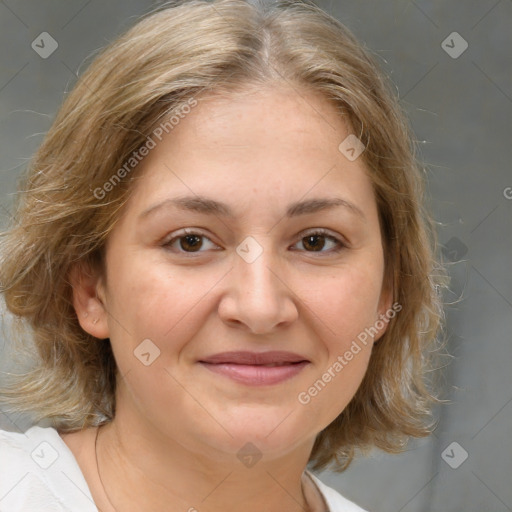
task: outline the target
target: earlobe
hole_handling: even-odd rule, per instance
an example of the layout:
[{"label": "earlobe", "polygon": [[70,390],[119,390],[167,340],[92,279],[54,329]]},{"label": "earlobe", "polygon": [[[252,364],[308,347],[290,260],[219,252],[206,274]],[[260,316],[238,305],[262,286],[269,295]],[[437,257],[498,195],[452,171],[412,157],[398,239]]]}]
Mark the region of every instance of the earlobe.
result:
[{"label": "earlobe", "polygon": [[73,305],[82,329],[96,338],[103,339],[109,338],[108,317],[102,277],[88,266],[82,263],[78,263],[70,269],[69,277],[69,281],[72,287],[73,299]]},{"label": "earlobe", "polygon": [[394,312],[393,308],[392,308],[394,292],[393,287],[386,283],[381,293],[380,302],[379,300],[378,316],[376,320],[375,325],[379,331],[374,340],[376,342],[384,335],[388,328],[388,325],[390,320],[394,314],[391,317],[390,312]]},{"label": "earlobe", "polygon": [[386,315],[389,310],[392,309],[393,297],[393,292],[390,290],[386,290],[381,298],[381,300],[379,306],[379,316]]}]

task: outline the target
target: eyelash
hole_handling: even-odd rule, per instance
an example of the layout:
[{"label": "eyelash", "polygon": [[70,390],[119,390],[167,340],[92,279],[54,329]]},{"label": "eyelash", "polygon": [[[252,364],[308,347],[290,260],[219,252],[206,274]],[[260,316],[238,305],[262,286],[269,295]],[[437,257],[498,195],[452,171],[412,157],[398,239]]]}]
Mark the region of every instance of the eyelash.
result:
[{"label": "eyelash", "polygon": [[[319,228],[312,231],[302,233],[295,245],[300,242],[305,238],[309,236],[324,236],[325,238],[335,242],[337,247],[328,251],[304,251],[313,254],[335,254],[340,252],[348,246],[339,238],[332,235],[326,230],[322,228]],[[199,232],[188,229],[184,229],[181,233],[164,242],[162,246],[169,249],[174,243],[184,237],[194,235],[201,238],[205,238],[211,241],[207,236]],[[191,255],[187,257],[196,257],[193,255],[199,254],[206,251],[189,252],[178,250],[177,253]]]}]

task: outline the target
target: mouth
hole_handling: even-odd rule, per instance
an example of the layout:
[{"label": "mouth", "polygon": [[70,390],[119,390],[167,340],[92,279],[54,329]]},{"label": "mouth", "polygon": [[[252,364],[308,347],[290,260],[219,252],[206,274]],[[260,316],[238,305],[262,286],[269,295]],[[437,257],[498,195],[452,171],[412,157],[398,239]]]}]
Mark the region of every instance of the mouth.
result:
[{"label": "mouth", "polygon": [[310,361],[300,355],[287,352],[275,352],[256,353],[250,352],[233,352],[218,354],[199,361],[201,365],[210,371],[228,378],[242,384],[253,386],[275,385],[291,378],[300,373],[306,366],[310,364]]},{"label": "mouth", "polygon": [[248,365],[275,366],[298,363],[308,361],[304,356],[295,353],[282,351],[255,352],[243,351],[230,351],[216,354],[200,360],[200,362],[214,364],[235,364]]}]

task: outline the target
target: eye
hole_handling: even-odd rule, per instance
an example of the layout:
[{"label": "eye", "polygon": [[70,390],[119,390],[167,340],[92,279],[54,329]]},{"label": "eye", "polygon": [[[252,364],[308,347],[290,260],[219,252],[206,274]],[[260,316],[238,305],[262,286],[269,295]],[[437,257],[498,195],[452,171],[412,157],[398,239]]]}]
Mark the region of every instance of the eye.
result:
[{"label": "eye", "polygon": [[[308,233],[304,234],[296,245],[302,243],[308,252],[337,253],[347,246],[338,238],[329,234],[325,229],[317,229]],[[327,241],[334,245],[333,249],[325,251],[321,250],[326,247]]]},{"label": "eye", "polygon": [[164,247],[169,248],[178,252],[188,253],[203,252],[199,250],[205,246],[204,240],[208,240],[212,246],[217,247],[211,240],[202,233],[193,231],[185,228],[183,231],[162,244]]},{"label": "eye", "polygon": [[[168,248],[176,252],[183,253],[200,253],[202,249],[211,249],[216,250],[220,248],[203,234],[199,232],[188,229],[184,229],[162,244],[163,247]],[[346,247],[345,243],[338,238],[330,234],[325,229],[317,229],[303,234],[300,240],[294,245],[301,244],[305,247],[306,252],[333,253],[337,253]],[[322,250],[331,243],[331,250]],[[209,242],[205,244],[205,240]]]}]

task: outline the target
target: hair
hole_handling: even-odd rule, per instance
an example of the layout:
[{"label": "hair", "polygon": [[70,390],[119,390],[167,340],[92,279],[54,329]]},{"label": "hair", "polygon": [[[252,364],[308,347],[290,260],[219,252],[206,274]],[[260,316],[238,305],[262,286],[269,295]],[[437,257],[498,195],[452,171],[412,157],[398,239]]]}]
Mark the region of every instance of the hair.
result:
[{"label": "hair", "polygon": [[386,331],[373,348],[368,369],[355,395],[338,417],[317,435],[308,464],[318,471],[332,464],[335,471],[346,470],[358,449],[365,451],[377,447],[388,452],[401,452],[410,437],[424,437],[432,431],[433,405],[441,403],[431,378],[444,321],[441,288],[447,288],[448,278],[438,256],[436,227],[425,201],[425,170],[418,162],[415,143],[406,118],[388,80],[371,55],[344,25],[309,1],[288,0],[256,4],[241,0],[194,0],[168,3],[149,13],[97,55],[63,103],[51,127],[24,175],[11,227],[2,234],[0,278],[7,308],[22,325],[21,336],[31,334],[37,358],[31,370],[13,377],[13,384],[2,388],[1,400],[14,410],[32,413],[35,422],[46,420],[59,431],[73,431],[114,419],[117,370],[109,340],[98,340],[81,329],[73,305],[69,275],[73,265],[103,269],[105,242],[129,197],[138,171],[119,173],[133,153],[146,144],[155,126],[190,100],[216,93],[229,95],[253,86],[283,85],[300,91],[314,91],[328,99],[366,147],[362,155],[375,193],[383,242],[386,284],[402,311],[390,320]]}]

